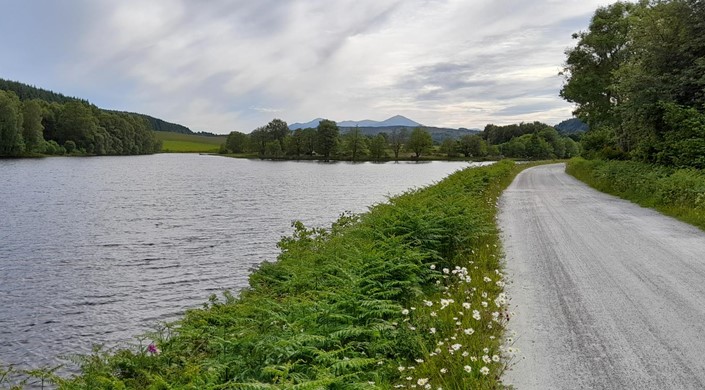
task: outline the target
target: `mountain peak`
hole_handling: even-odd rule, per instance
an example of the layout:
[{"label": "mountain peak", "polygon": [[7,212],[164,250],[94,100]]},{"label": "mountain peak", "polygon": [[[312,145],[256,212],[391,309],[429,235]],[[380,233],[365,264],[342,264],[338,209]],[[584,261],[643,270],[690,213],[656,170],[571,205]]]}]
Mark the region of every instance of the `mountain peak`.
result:
[{"label": "mountain peak", "polygon": [[[338,122],[338,126],[343,127],[380,127],[395,126],[414,127],[422,125],[412,120],[401,115],[396,115],[383,121],[366,120],[356,121],[344,121]],[[309,122],[303,123],[294,123],[288,126],[292,130],[312,127],[317,127],[319,122],[323,119],[317,118]]]}]

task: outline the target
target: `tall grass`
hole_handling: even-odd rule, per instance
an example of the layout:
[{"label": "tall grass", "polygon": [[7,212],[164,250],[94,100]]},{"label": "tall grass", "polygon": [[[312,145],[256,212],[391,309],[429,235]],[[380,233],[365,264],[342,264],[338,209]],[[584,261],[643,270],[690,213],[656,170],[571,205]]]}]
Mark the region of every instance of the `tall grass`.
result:
[{"label": "tall grass", "polygon": [[618,161],[586,160],[578,158],[568,161],[566,171],[578,179],[597,189],[629,200],[645,207],[654,208],[664,213],[705,230],[705,174],[702,170],[692,169],[679,169],[630,161]]},{"label": "tall grass", "polygon": [[183,319],[159,328],[136,348],[96,353],[76,359],[82,374],[70,378],[52,377],[60,389],[386,389],[398,388],[489,389],[501,387],[500,377],[513,355],[512,338],[504,338],[503,330],[509,318],[500,261],[499,237],[495,224],[496,203],[499,195],[521,168],[504,160],[492,166],[458,171],[436,185],[408,192],[377,205],[362,215],[344,215],[328,229],[308,228],[295,222],[293,235],[280,241],[281,254],[276,262],[263,263],[250,275],[250,286],[235,297],[227,293],[221,298],[212,297],[203,309],[189,310]]}]

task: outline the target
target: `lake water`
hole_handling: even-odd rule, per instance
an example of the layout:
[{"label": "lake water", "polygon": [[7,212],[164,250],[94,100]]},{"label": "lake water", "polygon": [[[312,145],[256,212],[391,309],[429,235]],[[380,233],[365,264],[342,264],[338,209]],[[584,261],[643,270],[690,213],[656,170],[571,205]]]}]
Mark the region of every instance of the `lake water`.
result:
[{"label": "lake water", "polygon": [[247,284],[248,273],[262,260],[274,260],[278,252],[276,245],[281,236],[292,234],[291,221],[299,219],[309,226],[329,226],[343,211],[362,212],[370,205],[413,187],[428,185],[470,164],[459,162],[361,164],[304,162],[279,162],[236,159],[213,156],[160,154],[150,156],[0,160],[0,364],[13,364],[25,368],[64,363],[59,356],[89,352],[93,344],[124,345],[159,322],[177,319],[187,308],[200,307],[211,294],[229,290],[236,292]]}]

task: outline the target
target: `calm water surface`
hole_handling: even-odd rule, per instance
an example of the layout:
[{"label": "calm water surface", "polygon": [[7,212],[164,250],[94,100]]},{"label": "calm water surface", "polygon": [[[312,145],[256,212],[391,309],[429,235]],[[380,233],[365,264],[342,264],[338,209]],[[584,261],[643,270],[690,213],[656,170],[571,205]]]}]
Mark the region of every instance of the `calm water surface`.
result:
[{"label": "calm water surface", "polygon": [[278,239],[292,232],[291,222],[298,219],[310,226],[328,226],[343,211],[362,212],[370,205],[413,187],[428,185],[469,164],[457,162],[363,164],[302,162],[271,162],[207,156],[162,154],[153,156],[0,160],[0,363],[29,367],[62,363],[60,356],[89,352],[93,344],[118,345],[135,342],[135,336],[151,329],[155,323],[176,319],[187,308],[199,307],[210,294],[246,287],[248,274],[260,261],[276,259]]}]

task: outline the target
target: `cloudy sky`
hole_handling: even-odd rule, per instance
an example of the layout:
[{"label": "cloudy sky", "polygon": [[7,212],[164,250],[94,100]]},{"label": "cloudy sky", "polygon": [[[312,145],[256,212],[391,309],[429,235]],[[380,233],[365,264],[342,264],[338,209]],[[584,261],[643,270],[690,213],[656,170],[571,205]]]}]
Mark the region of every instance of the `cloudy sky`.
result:
[{"label": "cloudy sky", "polygon": [[553,124],[571,116],[571,106],[557,97],[563,80],[557,75],[564,60],[564,50],[572,45],[571,33],[586,29],[594,9],[611,1],[585,0],[335,0],[70,0],[54,1],[0,0],[0,78],[15,80],[85,99],[103,108],[140,112],[185,125],[193,130],[225,133],[235,130],[247,132],[277,117],[293,124],[321,117],[337,120],[384,119],[399,114],[429,126],[483,128],[487,123],[504,124],[538,120]]}]

